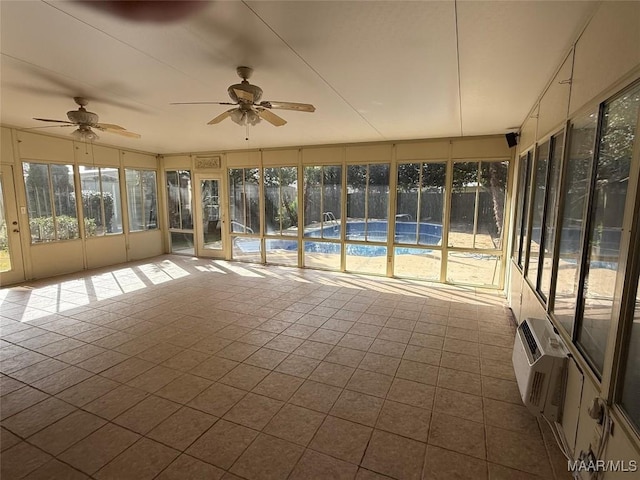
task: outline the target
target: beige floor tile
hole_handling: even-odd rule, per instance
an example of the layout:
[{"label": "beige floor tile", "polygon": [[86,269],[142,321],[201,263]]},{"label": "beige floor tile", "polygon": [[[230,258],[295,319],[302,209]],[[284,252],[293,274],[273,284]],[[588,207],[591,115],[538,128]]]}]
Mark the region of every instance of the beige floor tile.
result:
[{"label": "beige floor tile", "polygon": [[272,350],[267,348],[261,348],[245,360],[243,363],[266,369],[271,370],[277,367],[279,363],[283,361],[288,355],[287,353],[276,350]]},{"label": "beige floor tile", "polygon": [[492,377],[482,376],[482,392],[484,397],[487,398],[496,399],[511,403],[518,405],[522,405],[522,402],[519,389],[515,381],[504,380]]},{"label": "beige floor tile", "polygon": [[278,400],[285,401],[289,400],[299,387],[303,384],[304,380],[301,378],[276,372],[272,372],[262,380],[252,391],[254,393],[266,396]]},{"label": "beige floor tile", "polygon": [[88,480],[90,477],[71,467],[55,459],[52,459],[25,477],[25,480],[55,480],[59,479],[70,480]]},{"label": "beige floor tile", "polygon": [[482,394],[481,382],[481,378],[479,374],[477,374],[466,372],[440,367],[437,386],[466,393],[474,394],[478,396]]},{"label": "beige floor tile", "polygon": [[418,321],[415,328],[414,327],[414,332],[443,337],[446,335],[447,327],[446,325],[442,325],[434,323],[430,323]]},{"label": "beige floor tile", "polygon": [[337,345],[340,340],[344,337],[345,333],[343,332],[322,328],[320,328],[310,336],[309,339],[310,340],[333,345]]},{"label": "beige floor tile", "polygon": [[433,406],[435,391],[435,387],[421,383],[399,378],[395,378],[387,395],[387,399],[406,404],[430,410]]},{"label": "beige floor tile", "polygon": [[[390,341],[407,344],[411,336],[411,332],[409,331],[387,327],[383,327],[380,332],[377,336],[378,339]],[[430,333],[428,332],[420,332],[423,333]],[[418,326],[415,327],[418,328]]]},{"label": "beige floor tile", "polygon": [[240,457],[233,466],[230,471],[234,473],[250,480],[259,479],[274,480],[286,478],[292,470],[304,451],[303,447],[265,434],[260,434],[258,437]]},{"label": "beige floor tile", "polygon": [[250,391],[267,376],[270,372],[269,370],[244,364],[240,364],[219,380],[220,383],[235,387],[243,390]]},{"label": "beige floor tile", "polygon": [[258,434],[257,431],[223,420],[219,420],[192,445],[187,449],[186,453],[223,469],[229,469],[246,448],[251,444]]},{"label": "beige floor tile", "polygon": [[350,367],[357,367],[367,353],[363,351],[337,346],[335,346],[325,358],[326,362],[334,363]]},{"label": "beige floor tile", "polygon": [[479,338],[480,342],[487,345],[492,345],[500,347],[509,348],[513,348],[514,340],[514,335],[505,335],[487,332],[481,332]]},{"label": "beige floor tile", "polygon": [[365,355],[358,368],[386,375],[395,375],[401,360],[398,358],[391,357],[370,352]]},{"label": "beige floor tile", "polygon": [[139,375],[152,368],[155,364],[138,358],[132,357],[125,360],[117,365],[106,370],[101,373],[100,375],[121,383],[126,383]]},{"label": "beige floor tile", "polygon": [[350,314],[348,314],[346,319],[337,318],[333,317],[328,320],[327,321],[325,317],[321,317],[326,320],[322,325],[322,328],[336,331],[344,333],[348,332],[353,326],[355,324],[355,320],[348,320],[353,316]]},{"label": "beige floor tile", "polygon": [[307,408],[324,413],[328,413],[342,392],[341,388],[336,387],[308,380],[301,385],[289,401],[293,404]]},{"label": "beige floor tile", "polygon": [[328,416],[323,423],[310,444],[309,448],[357,465],[361,462],[364,453],[373,430],[372,428],[334,417]]},{"label": "beige floor tile", "polygon": [[377,337],[382,329],[382,327],[374,325],[366,324],[359,322],[351,327],[348,333],[353,334],[375,338]]},{"label": "beige floor tile", "polygon": [[272,340],[265,345],[266,348],[272,349],[288,353],[291,353],[297,349],[304,341],[303,339],[287,336],[280,334]]},{"label": "beige floor tile", "polygon": [[83,407],[86,410],[106,419],[111,420],[123,413],[130,408],[141,401],[149,395],[147,392],[125,385],[121,385]]},{"label": "beige floor tile", "polygon": [[308,339],[318,328],[310,326],[299,324],[293,324],[282,332],[285,335],[302,339]]},{"label": "beige floor tile", "polygon": [[408,360],[401,360],[399,365],[395,374],[395,377],[431,385],[436,385],[438,377],[439,368],[438,367]]},{"label": "beige floor tile", "polygon": [[488,398],[484,398],[484,412],[486,424],[495,426],[521,433],[526,435],[532,432],[540,432],[536,418],[522,404],[518,405]]},{"label": "beige floor tile", "polygon": [[440,350],[431,349],[414,345],[408,345],[403,353],[402,358],[412,361],[430,364],[431,365],[439,366],[442,353]]},{"label": "beige floor tile", "polygon": [[329,353],[332,349],[331,345],[313,341],[307,340],[294,351],[295,355],[300,355],[318,360],[323,360]]},{"label": "beige floor tile", "polygon": [[478,343],[479,339],[479,335],[477,330],[465,328],[461,328],[457,326],[453,326],[450,322],[447,328],[446,335],[447,338],[451,338],[461,340]]},{"label": "beige floor tile", "polygon": [[81,407],[100,397],[119,386],[117,382],[98,376],[93,376],[71,387],[64,390],[56,395],[60,399],[77,407]]},{"label": "beige floor tile", "polygon": [[483,422],[482,397],[457,391],[440,388],[436,388],[435,401],[433,410],[441,413],[482,423]]},{"label": "beige floor tile", "polygon": [[47,359],[16,371],[11,372],[11,376],[15,379],[24,383],[31,384],[40,379],[64,369],[68,367],[68,365],[58,360],[51,358],[47,358]]},{"label": "beige floor tile", "polygon": [[[277,334],[257,330],[253,330],[244,335],[238,339],[238,341],[259,347],[264,345],[277,336]],[[262,311],[259,312],[262,314]]]},{"label": "beige floor tile", "polygon": [[115,458],[108,464],[95,474],[95,477],[100,480],[149,480],[154,478],[163,470],[179,455],[178,451],[154,441],[146,438],[142,438],[137,442]]},{"label": "beige floor tile", "polygon": [[136,357],[155,364],[161,363],[183,351],[181,347],[166,343],[159,343],[136,354]]},{"label": "beige floor tile", "polygon": [[393,380],[392,376],[365,370],[358,368],[353,374],[346,386],[347,389],[383,398],[385,397],[390,387]]},{"label": "beige floor tile", "polygon": [[161,366],[156,366],[127,382],[128,385],[139,389],[149,393],[154,393],[158,390],[183,374],[182,372]]},{"label": "beige floor tile", "polygon": [[283,402],[260,395],[250,393],[237,403],[225,414],[224,419],[242,425],[259,430],[261,430],[282,407]]},{"label": "beige floor tile", "polygon": [[185,404],[194,398],[204,390],[212,385],[213,381],[193,375],[188,374],[184,374],[158,390],[155,394],[159,396],[180,404]]},{"label": "beige floor tile", "polygon": [[49,397],[48,395],[29,386],[26,386],[0,397],[0,418],[3,419],[15,414]]},{"label": "beige floor tile", "polygon": [[481,358],[481,372],[483,376],[489,376],[502,379],[515,381],[515,375],[512,364],[511,362],[507,363],[499,361],[486,358]]},{"label": "beige floor tile", "polygon": [[307,378],[315,369],[319,365],[320,361],[315,359],[294,354],[291,354],[275,368],[276,371],[282,373],[303,378]]},{"label": "beige floor tile", "polygon": [[77,366],[96,374],[103,372],[129,358],[127,355],[111,350],[107,350],[99,354],[88,359],[78,363]]},{"label": "beige floor tile", "polygon": [[180,408],[180,405],[169,400],[151,395],[133,407],[114,419],[113,422],[135,432],[139,433],[144,435]]},{"label": "beige floor tile", "polygon": [[230,344],[214,354],[219,357],[241,362],[260,349],[260,346],[252,345],[248,343],[236,342]]},{"label": "beige floor tile", "polygon": [[375,429],[361,465],[366,468],[392,477],[401,480],[419,480],[421,477],[425,454],[426,444]]},{"label": "beige floor tile", "polygon": [[381,398],[353,391],[344,390],[330,411],[331,415],[366,425],[370,426],[374,426],[377,418],[384,402],[385,401]]},{"label": "beige floor tile", "polygon": [[350,348],[358,350],[367,351],[371,346],[374,340],[374,338],[367,336],[358,335],[350,333],[346,333],[337,344],[338,345],[346,348]]},{"label": "beige floor tile", "polygon": [[59,459],[88,474],[92,475],[139,439],[139,435],[113,424],[109,423],[91,434],[87,437],[77,443],[60,455]]},{"label": "beige floor tile", "polygon": [[480,354],[482,358],[486,358],[503,362],[510,362],[513,350],[513,346],[509,347],[504,347],[484,344],[480,344]]},{"label": "beige floor tile", "polygon": [[432,417],[428,444],[436,446],[481,459],[486,460],[485,433],[483,424],[464,419],[443,414],[438,412],[434,412]]},{"label": "beige floor tile", "polygon": [[553,474],[550,467],[545,447],[541,437],[536,438],[529,435],[522,435],[518,433],[489,425],[486,425],[487,457],[488,461],[515,469],[542,476],[544,478],[552,478]]},{"label": "beige floor tile", "polygon": [[289,477],[289,480],[308,480],[312,479],[341,480],[354,480],[357,470],[357,466],[337,459],[312,450],[306,450]]},{"label": "beige floor tile", "polygon": [[0,428],[0,452],[8,449],[19,443],[21,439],[9,431],[3,428]]},{"label": "beige floor tile", "polygon": [[[14,379],[10,377],[0,374],[0,396],[4,396],[21,388],[26,385],[25,384]],[[4,349],[0,349],[0,353],[1,351]]]},{"label": "beige floor tile", "polygon": [[26,438],[76,410],[73,406],[54,397],[49,398],[18,413],[2,421],[3,426],[15,434],[23,438]]},{"label": "beige floor tile", "polygon": [[245,391],[226,385],[219,383],[215,383],[205,390],[187,404],[191,407],[197,409],[218,417],[221,417],[239,401],[246,395]]},{"label": "beige floor tile", "polygon": [[400,403],[386,400],[381,410],[376,424],[376,428],[424,442],[428,440],[429,427],[431,416],[431,411]]},{"label": "beige floor tile", "polygon": [[[488,462],[489,476],[489,480],[541,480],[546,477],[535,475],[500,465],[495,464]],[[568,478],[572,478],[569,474]]]},{"label": "beige floor tile", "polygon": [[230,371],[239,365],[239,362],[232,360],[215,356],[212,356],[188,371],[191,374],[196,375],[213,381],[217,381]]},{"label": "beige floor tile", "polygon": [[50,455],[24,442],[21,442],[11,448],[4,451],[2,455],[2,462],[0,462],[0,476],[4,479],[20,479],[40,467],[51,459]]},{"label": "beige floor tile", "polygon": [[424,480],[448,480],[452,479],[461,480],[487,480],[487,462],[483,460],[458,453],[431,445],[427,445],[427,450],[423,476]]},{"label": "beige floor tile", "polygon": [[310,376],[309,379],[315,381],[338,387],[344,387],[355,370],[354,368],[323,361],[318,366]]},{"label": "beige floor tile", "polygon": [[182,454],[155,479],[160,480],[217,480],[221,478],[224,473],[224,471],[216,467],[185,454]]},{"label": "beige floor tile", "polygon": [[423,347],[438,350],[442,350],[444,342],[444,338],[440,336],[414,332],[411,337],[408,343],[411,345],[415,345]]},{"label": "beige floor tile", "polygon": [[36,381],[32,383],[32,386],[38,389],[53,395],[58,393],[67,388],[77,384],[93,375],[87,371],[74,366],[70,366],[66,368]]},{"label": "beige floor tile", "polygon": [[168,359],[161,363],[163,366],[184,372],[189,372],[197,366],[209,358],[210,358],[210,355],[198,351],[187,349]]},{"label": "beige floor tile", "polygon": [[287,404],[275,415],[263,430],[266,433],[274,436],[300,445],[305,446],[309,443],[325,418],[324,414],[298,406]]},{"label": "beige floor tile", "polygon": [[58,455],[69,447],[105,425],[105,420],[89,413],[79,410],[50,425],[29,438],[29,442],[37,446],[43,450],[53,455]]},{"label": "beige floor tile", "polygon": [[443,349],[445,351],[479,357],[479,347],[478,343],[455,339],[456,338],[445,338]]},{"label": "beige floor tile", "polygon": [[148,433],[147,437],[162,443],[178,450],[183,451],[216,422],[218,418],[202,412],[188,407],[183,407],[165,420]]},{"label": "beige floor tile", "polygon": [[441,367],[472,373],[480,374],[480,361],[478,357],[451,352],[443,351],[440,364]]},{"label": "beige floor tile", "polygon": [[359,468],[356,476],[356,480],[388,480],[392,478],[363,468]]},{"label": "beige floor tile", "polygon": [[69,364],[76,365],[82,362],[106,351],[104,348],[99,347],[95,345],[88,344],[68,351],[55,357],[58,358],[57,359]]}]

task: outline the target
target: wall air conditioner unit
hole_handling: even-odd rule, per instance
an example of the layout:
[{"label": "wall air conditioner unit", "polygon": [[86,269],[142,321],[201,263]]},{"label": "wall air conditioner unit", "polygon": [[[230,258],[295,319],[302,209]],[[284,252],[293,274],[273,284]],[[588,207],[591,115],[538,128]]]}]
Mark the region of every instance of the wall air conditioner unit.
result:
[{"label": "wall air conditioner unit", "polygon": [[558,336],[554,332],[550,322],[545,319],[525,319],[517,328],[512,359],[516,377],[522,400],[527,408],[537,417],[543,416],[550,421],[559,421],[562,410],[567,354]]}]

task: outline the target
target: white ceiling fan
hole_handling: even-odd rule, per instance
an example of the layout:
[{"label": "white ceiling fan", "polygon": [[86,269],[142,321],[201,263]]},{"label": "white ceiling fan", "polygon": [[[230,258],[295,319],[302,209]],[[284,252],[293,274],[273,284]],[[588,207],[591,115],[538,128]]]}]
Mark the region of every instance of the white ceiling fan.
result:
[{"label": "white ceiling fan", "polygon": [[[100,138],[92,129],[93,128],[102,131],[116,134],[131,138],[141,138],[139,134],[127,130],[119,125],[103,123],[98,123],[99,118],[97,114],[86,110],[85,107],[88,103],[87,99],[80,97],[74,97],[74,100],[79,106],[78,110],[72,110],[67,113],[68,121],[40,118],[33,118],[39,121],[60,124],[58,125],[51,125],[47,127],[70,127],[75,126],[79,127],[70,134],[78,140],[93,141]],[[38,128],[48,128],[46,127],[35,127]]]},{"label": "white ceiling fan", "polygon": [[203,104],[234,105],[235,107],[228,110],[217,116],[207,123],[211,125],[216,124],[229,117],[236,123],[240,125],[255,125],[263,119],[275,126],[281,126],[287,123],[284,119],[272,112],[271,109],[293,110],[303,112],[314,112],[315,108],[312,104],[275,101],[261,101],[263,90],[256,85],[249,84],[248,80],[253,72],[251,67],[241,66],[236,69],[238,76],[242,79],[242,83],[231,85],[228,89],[228,93],[233,102],[175,102],[171,105],[184,104]]}]

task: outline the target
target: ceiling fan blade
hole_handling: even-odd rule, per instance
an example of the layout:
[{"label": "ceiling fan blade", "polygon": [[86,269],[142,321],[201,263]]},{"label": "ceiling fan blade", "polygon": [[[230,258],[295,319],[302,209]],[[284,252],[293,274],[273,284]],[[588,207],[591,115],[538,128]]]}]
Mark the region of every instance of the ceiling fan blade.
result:
[{"label": "ceiling fan blade", "polygon": [[112,133],[131,138],[141,138],[141,135],[133,132],[128,131],[122,127],[115,125],[116,128],[111,128],[111,126],[106,126],[110,124],[94,124],[93,127],[106,132]]},{"label": "ceiling fan blade", "polygon": [[315,112],[315,107],[310,104],[290,102],[270,101],[264,101],[260,103],[260,106],[267,108],[278,109],[292,110],[296,111],[309,112]]},{"label": "ceiling fan blade", "polygon": [[219,123],[223,120],[230,116],[232,112],[237,109],[233,108],[235,109],[230,109],[217,116],[206,124],[211,125]]},{"label": "ceiling fan blade", "polygon": [[270,111],[262,108],[257,108],[256,110],[258,115],[263,119],[275,126],[281,126],[286,124],[288,122],[282,118]]},{"label": "ceiling fan blade", "polygon": [[105,131],[110,129],[115,130],[126,130],[125,128],[118,125],[105,123],[98,123],[93,125],[91,125],[101,130],[105,130]]},{"label": "ceiling fan blade", "polygon": [[63,124],[59,125],[51,125],[36,127],[31,127],[23,128],[22,130],[42,129],[47,128],[66,127],[74,127],[77,125],[73,124]]},{"label": "ceiling fan blade", "polygon": [[193,105],[206,104],[227,105],[237,105],[237,103],[225,102],[171,102],[170,105]]},{"label": "ceiling fan blade", "polygon": [[244,90],[237,89],[233,89],[234,92],[238,98],[239,99],[245,100],[249,102],[253,102],[254,100],[254,95],[251,93]]},{"label": "ceiling fan blade", "polygon": [[76,125],[73,123],[68,121],[64,121],[51,119],[35,118],[35,117],[32,119],[45,122],[60,123],[68,125]]}]

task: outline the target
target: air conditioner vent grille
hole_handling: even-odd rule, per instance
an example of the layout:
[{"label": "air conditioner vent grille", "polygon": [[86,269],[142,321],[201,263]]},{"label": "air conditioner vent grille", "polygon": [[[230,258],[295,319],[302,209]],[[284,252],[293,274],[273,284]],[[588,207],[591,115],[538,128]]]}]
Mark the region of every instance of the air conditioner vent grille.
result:
[{"label": "air conditioner vent grille", "polygon": [[540,404],[543,389],[545,378],[545,374],[536,370],[531,386],[531,389],[529,397],[529,401],[532,405],[539,406]]},{"label": "air conditioner vent grille", "polygon": [[530,329],[529,325],[526,321],[521,324],[521,330],[528,347],[529,351],[534,362],[541,356],[541,353],[535,338],[532,333]]}]

